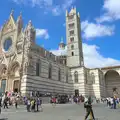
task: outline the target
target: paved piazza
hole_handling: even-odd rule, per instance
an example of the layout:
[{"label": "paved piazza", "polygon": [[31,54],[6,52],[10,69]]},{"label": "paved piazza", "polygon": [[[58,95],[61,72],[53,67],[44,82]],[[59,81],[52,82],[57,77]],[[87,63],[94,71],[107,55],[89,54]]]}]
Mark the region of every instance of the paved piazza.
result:
[{"label": "paved piazza", "polygon": [[[43,105],[44,109],[43,112],[33,113],[29,112],[31,113],[26,112],[25,107],[23,106],[19,107],[18,111],[17,109],[17,112],[15,108],[13,108],[6,110],[2,110],[2,114],[0,116],[1,120],[3,118],[8,118],[8,120],[84,120],[85,108],[84,110],[83,105],[68,104],[62,105],[58,105],[54,108],[49,104],[47,105]],[[96,118],[98,118],[98,120],[119,120],[120,118],[120,109],[114,110],[108,109],[105,105],[101,104],[95,104],[97,105],[93,105],[93,107],[95,114]]]}]

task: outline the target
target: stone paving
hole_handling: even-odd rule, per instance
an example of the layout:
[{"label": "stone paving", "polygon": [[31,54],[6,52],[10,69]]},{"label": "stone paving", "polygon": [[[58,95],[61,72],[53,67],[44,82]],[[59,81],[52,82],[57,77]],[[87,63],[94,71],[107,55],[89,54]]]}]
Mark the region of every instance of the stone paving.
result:
[{"label": "stone paving", "polygon": [[[26,110],[24,106],[20,106],[17,111],[16,109],[12,107],[7,110],[2,109],[2,114],[0,116],[0,120],[2,120],[2,118],[7,118],[9,120],[84,120],[85,110],[83,106],[83,105],[70,104],[58,105],[54,108],[52,105],[48,104],[44,105],[43,106],[43,112],[38,112],[34,113],[30,112],[31,113],[26,112]],[[95,117],[99,119],[97,120],[120,120],[120,109],[114,110],[109,109],[105,104],[96,104],[92,106],[95,114]]]}]

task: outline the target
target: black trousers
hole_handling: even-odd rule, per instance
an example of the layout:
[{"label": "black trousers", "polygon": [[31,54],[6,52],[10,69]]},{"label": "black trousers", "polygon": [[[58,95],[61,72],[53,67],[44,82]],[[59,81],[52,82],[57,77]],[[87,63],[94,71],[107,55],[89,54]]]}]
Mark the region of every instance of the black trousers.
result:
[{"label": "black trousers", "polygon": [[8,108],[7,102],[4,103],[4,108]]},{"label": "black trousers", "polygon": [[37,103],[37,111],[39,111],[39,105]]},{"label": "black trousers", "polygon": [[95,120],[94,114],[92,108],[86,108],[86,111],[85,120],[87,120],[87,119],[90,114],[91,113],[93,120]]},{"label": "black trousers", "polygon": [[30,112],[30,105],[27,105],[27,111]]},{"label": "black trousers", "polygon": [[17,105],[19,104],[15,103],[15,106],[17,110]]},{"label": "black trousers", "polygon": [[0,107],[0,115],[1,113],[1,105]]}]

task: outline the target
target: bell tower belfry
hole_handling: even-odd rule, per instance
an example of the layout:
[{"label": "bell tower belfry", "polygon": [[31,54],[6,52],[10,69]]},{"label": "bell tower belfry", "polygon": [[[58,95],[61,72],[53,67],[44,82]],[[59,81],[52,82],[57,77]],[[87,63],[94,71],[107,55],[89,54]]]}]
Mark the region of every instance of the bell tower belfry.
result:
[{"label": "bell tower belfry", "polygon": [[67,66],[69,67],[73,67],[84,66],[83,54],[82,47],[81,33],[80,24],[80,14],[76,12],[76,8],[72,8],[70,12],[66,11],[66,31],[67,47]]}]

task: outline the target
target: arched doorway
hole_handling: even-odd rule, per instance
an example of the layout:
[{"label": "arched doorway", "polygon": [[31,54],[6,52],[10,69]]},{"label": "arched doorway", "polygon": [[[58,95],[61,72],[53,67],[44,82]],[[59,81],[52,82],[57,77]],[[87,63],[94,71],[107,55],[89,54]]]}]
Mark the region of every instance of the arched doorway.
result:
[{"label": "arched doorway", "polygon": [[1,64],[0,67],[0,75],[1,81],[0,94],[3,93],[3,95],[6,91],[7,85],[7,65],[3,64]]},{"label": "arched doorway", "polygon": [[119,95],[120,93],[120,76],[118,72],[114,70],[110,70],[106,72],[108,73],[105,74],[105,78],[106,90],[106,95],[107,97],[111,97],[115,94]]},{"label": "arched doorway", "polygon": [[15,61],[9,65],[9,71],[10,79],[9,83],[11,81],[12,82],[12,86],[9,88],[11,89],[15,92],[20,92],[20,77],[19,73],[20,65],[17,61]]}]

